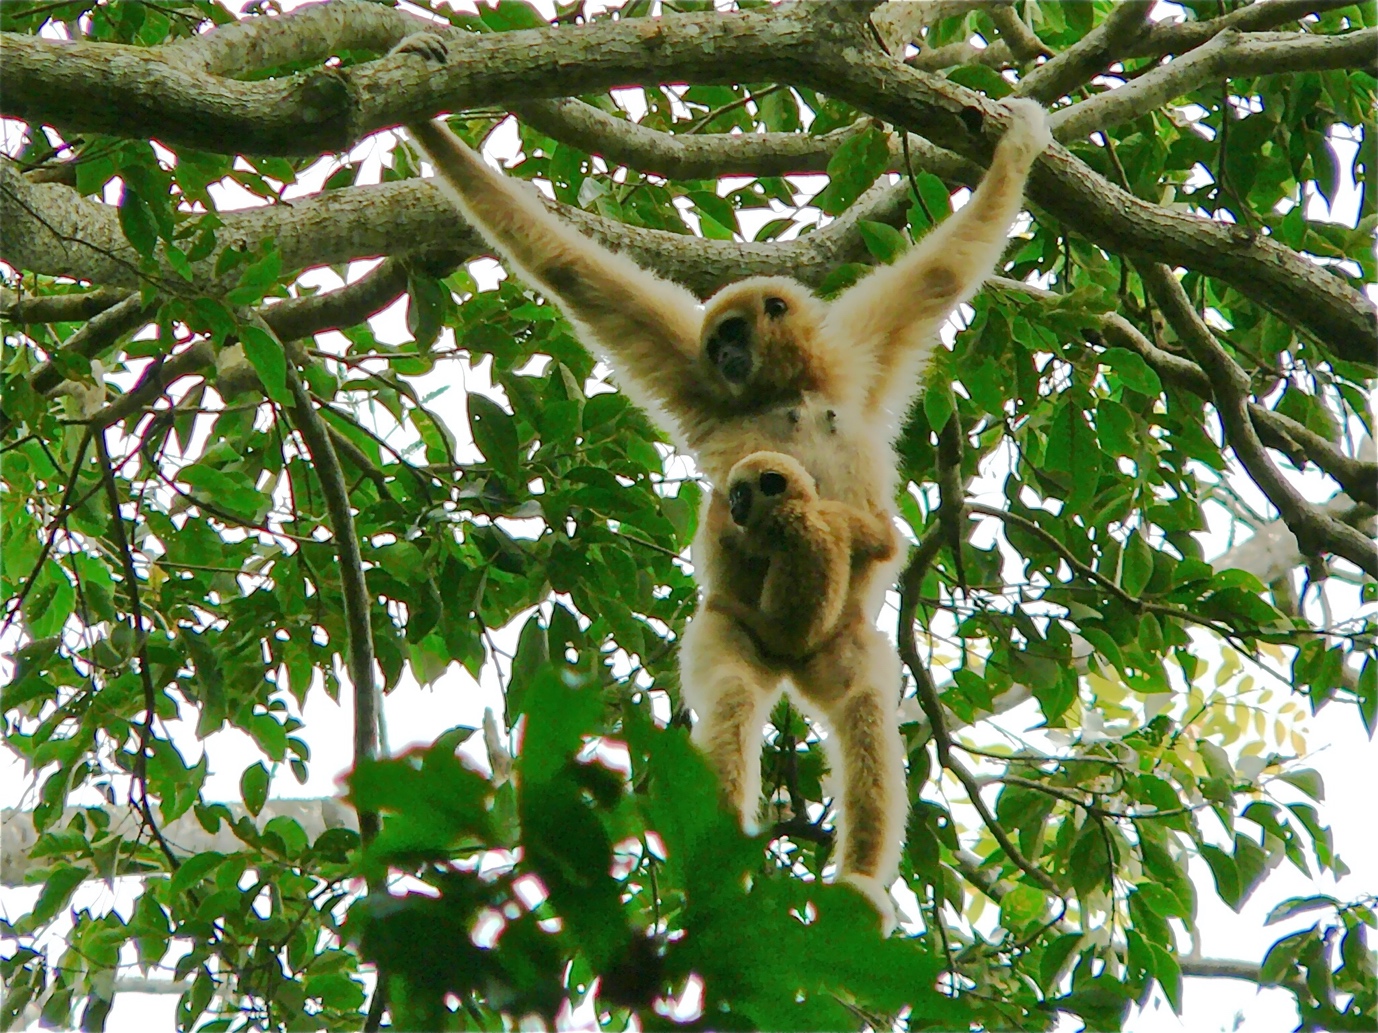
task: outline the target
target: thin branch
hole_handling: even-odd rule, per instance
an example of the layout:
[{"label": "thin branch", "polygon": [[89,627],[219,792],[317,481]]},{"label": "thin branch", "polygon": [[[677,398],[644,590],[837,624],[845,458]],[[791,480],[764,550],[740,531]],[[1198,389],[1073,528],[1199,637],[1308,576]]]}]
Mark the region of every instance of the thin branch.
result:
[{"label": "thin branch", "polygon": [[1296,538],[1304,554],[1312,556],[1324,551],[1343,557],[1373,577],[1378,578],[1378,544],[1306,500],[1282,474],[1268,456],[1248,412],[1249,378],[1221,345],[1192,306],[1178,280],[1167,267],[1147,262],[1138,266],[1142,280],[1180,340],[1212,383],[1215,406],[1220,416],[1227,444],[1234,450],[1245,470],[1269,499]]},{"label": "thin branch", "polygon": [[1122,0],[1109,10],[1102,22],[1069,48],[1031,71],[1021,80],[1015,91],[1018,96],[1033,98],[1047,105],[1068,94],[1106,68],[1128,48],[1134,39],[1146,31],[1148,15],[1156,0]]},{"label": "thin branch", "polygon": [[1265,33],[1243,34],[1228,28],[1205,44],[1129,82],[1055,113],[1050,120],[1056,138],[1065,141],[1081,138],[1108,127],[1128,123],[1209,82],[1224,79],[1326,69],[1361,68],[1374,73],[1378,64],[1378,27],[1337,35],[1306,35],[1294,33]]},{"label": "thin branch", "polygon": [[137,805],[142,813],[145,824],[174,872],[180,867],[180,862],[166,840],[152,812],[148,794],[147,761],[153,738],[153,724],[156,714],[156,689],[153,683],[147,648],[148,629],[144,625],[143,613],[139,591],[139,578],[126,534],[117,485],[102,429],[93,434],[110,512],[112,538],[121,559],[130,605],[131,623],[137,645],[137,654],[145,714],[139,733],[137,751],[131,770],[137,791]]},{"label": "thin branch", "polygon": [[[324,496],[339,565],[347,637],[346,648],[347,663],[354,690],[354,765],[376,757],[378,741],[378,693],[375,676],[369,593],[344,474],[328,430],[290,359],[286,364],[288,386],[294,397],[293,420],[307,447]],[[366,845],[375,837],[380,827],[378,813],[361,809],[358,816],[361,837]],[[266,322],[258,322],[271,333]]]},{"label": "thin branch", "polygon": [[98,288],[94,290],[50,295],[36,295],[22,293],[0,287],[0,318],[22,324],[66,322],[85,322],[128,297],[129,291],[110,288]]}]

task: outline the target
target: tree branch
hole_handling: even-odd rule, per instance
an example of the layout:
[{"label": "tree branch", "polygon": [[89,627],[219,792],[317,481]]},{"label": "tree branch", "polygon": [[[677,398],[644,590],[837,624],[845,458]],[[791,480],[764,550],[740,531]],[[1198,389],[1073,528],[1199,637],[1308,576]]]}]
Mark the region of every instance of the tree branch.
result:
[{"label": "tree branch", "polygon": [[1257,33],[1245,35],[1229,28],[1201,46],[1129,82],[1055,113],[1050,120],[1056,137],[1063,141],[1081,138],[1110,126],[1125,124],[1209,82],[1232,78],[1340,68],[1362,68],[1373,73],[1378,62],[1378,27],[1337,35],[1306,35],[1294,33]]},{"label": "tree branch", "polygon": [[[370,597],[349,499],[349,490],[326,424],[316,411],[308,391],[289,358],[286,367],[288,386],[294,397],[293,420],[307,446],[325,501],[339,564],[347,635],[346,650],[347,664],[354,691],[354,722],[353,741],[355,766],[378,755],[378,690],[375,677]],[[361,809],[358,814],[361,837],[366,845],[375,837],[380,827],[378,813]]]},{"label": "tree branch", "polygon": [[[1300,467],[1307,459],[1332,478],[1354,499],[1378,509],[1378,463],[1345,454],[1335,444],[1284,414],[1250,400],[1247,411],[1264,444],[1284,452]],[[1138,353],[1166,384],[1177,387],[1208,401],[1214,401],[1214,389],[1210,379],[1195,362],[1159,348],[1118,312],[1087,316],[1087,325],[1102,334],[1107,342]],[[1031,285],[1001,277],[993,277],[988,283],[1001,289],[1048,301],[1056,300],[1059,296]]]},{"label": "tree branch", "polygon": [[[406,52],[347,69],[327,68],[291,79],[246,83],[188,75],[145,48],[120,48],[110,44],[66,44],[6,33],[0,81],[6,113],[27,119],[203,146],[232,146],[256,153],[313,153],[342,147],[375,128],[426,119],[437,111],[521,98],[569,95],[639,81],[736,82],[745,78],[813,86],[984,165],[1004,121],[992,101],[953,82],[909,69],[872,46],[854,19],[824,19],[815,7],[802,5],[749,12],[665,17],[463,37],[464,44],[440,70]],[[1035,203],[1103,248],[1193,268],[1228,283],[1318,337],[1342,358],[1372,366],[1371,344],[1377,324],[1373,303],[1342,280],[1267,237],[1239,239],[1240,229],[1150,205],[1109,184],[1073,156],[1054,147],[1035,168],[1029,194]],[[1088,62],[1134,27],[1127,4],[1115,9],[1077,61]],[[740,245],[738,275],[768,271],[769,260]],[[1045,84],[1057,73],[1041,69],[1073,66],[1072,49],[1040,68]],[[119,278],[93,277],[111,285],[128,280],[128,269]],[[975,114],[982,130],[974,135],[966,125]],[[359,253],[392,253],[376,245]],[[453,227],[452,215],[434,225]],[[387,224],[372,211],[374,227]],[[16,190],[6,183],[6,202]]]},{"label": "tree branch", "polygon": [[1180,54],[1204,44],[1224,30],[1232,28],[1241,32],[1265,30],[1298,21],[1310,14],[1338,9],[1352,5],[1353,0],[1258,0],[1219,17],[1204,21],[1156,22],[1127,46],[1121,57],[1156,57],[1168,54]]},{"label": "tree branch", "polygon": [[1108,67],[1139,36],[1146,32],[1148,14],[1154,5],[1154,0],[1122,0],[1110,9],[1103,21],[1079,41],[1052,59],[1032,70],[1021,80],[1015,91],[1016,95],[1035,99],[1048,106]]},{"label": "tree branch", "polygon": [[1280,514],[1294,534],[1304,554],[1311,556],[1324,551],[1343,557],[1373,577],[1378,578],[1378,544],[1307,501],[1293,485],[1285,479],[1268,456],[1249,415],[1248,402],[1249,379],[1246,373],[1236,364],[1195,311],[1172,270],[1158,264],[1140,264],[1139,274],[1169,323],[1211,382],[1215,405],[1222,422],[1226,442],[1232,447],[1244,468]]}]

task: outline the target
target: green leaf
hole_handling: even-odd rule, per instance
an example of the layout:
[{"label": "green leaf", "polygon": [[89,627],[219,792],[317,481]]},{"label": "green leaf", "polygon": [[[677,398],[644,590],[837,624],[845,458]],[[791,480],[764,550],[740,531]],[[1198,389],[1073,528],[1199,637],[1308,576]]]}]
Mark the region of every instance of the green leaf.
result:
[{"label": "green leaf", "polygon": [[861,219],[857,224],[858,230],[869,252],[879,262],[890,265],[907,248],[908,242],[903,234],[887,224]]},{"label": "green leaf", "polygon": [[1048,905],[1047,894],[1036,887],[1020,883],[1007,892],[1000,902],[1001,925],[1005,928],[1014,931],[1022,930],[1043,915]]},{"label": "green leaf", "polygon": [[1124,348],[1107,348],[1100,358],[1113,369],[1120,380],[1126,386],[1139,393],[1155,397],[1162,393],[1162,384],[1157,374],[1139,354]]},{"label": "green leaf", "polygon": [[151,260],[157,241],[157,225],[153,215],[146,201],[126,183],[123,189],[119,209],[119,220],[122,231],[129,242],[142,257]]},{"label": "green leaf", "polygon": [[176,896],[198,885],[225,860],[225,854],[213,851],[208,851],[193,856],[184,860],[173,875],[169,889],[172,896]]},{"label": "green leaf", "polygon": [[1199,848],[1201,855],[1207,862],[1212,872],[1218,894],[1223,901],[1237,912],[1242,905],[1242,898],[1240,876],[1234,858],[1223,850],[1209,844],[1201,844]]},{"label": "green leaf", "polygon": [[1340,902],[1335,898],[1325,894],[1305,897],[1292,897],[1280,903],[1270,910],[1264,924],[1271,925],[1309,911],[1324,909],[1339,908]]},{"label": "green leaf", "polygon": [[286,357],[281,343],[271,334],[255,323],[240,324],[239,332],[245,356],[258,374],[260,381],[269,397],[283,406],[294,405],[294,398],[287,386],[286,373]]},{"label": "green leaf", "polygon": [[1323,779],[1319,772],[1313,769],[1295,769],[1279,774],[1279,779],[1295,787],[1317,802],[1324,802],[1325,795]]},{"label": "green leaf", "polygon": [[471,430],[475,442],[488,464],[496,471],[515,482],[519,477],[518,438],[513,418],[496,403],[482,394],[471,393],[466,396]]},{"label": "green leaf", "polygon": [[1138,597],[1149,582],[1153,572],[1153,552],[1141,533],[1137,530],[1130,533],[1123,550],[1120,585],[1127,594]]},{"label": "green leaf", "polygon": [[269,772],[262,762],[258,762],[245,769],[241,777],[240,784],[241,797],[248,811],[255,816],[261,811],[267,799],[269,784]]}]

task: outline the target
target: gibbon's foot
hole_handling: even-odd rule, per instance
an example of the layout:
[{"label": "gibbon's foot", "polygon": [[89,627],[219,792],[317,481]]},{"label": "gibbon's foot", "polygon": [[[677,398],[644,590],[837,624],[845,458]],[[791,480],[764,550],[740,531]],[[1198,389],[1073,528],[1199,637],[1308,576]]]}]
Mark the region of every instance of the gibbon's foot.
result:
[{"label": "gibbon's foot", "polygon": [[436,33],[425,31],[406,37],[393,48],[390,54],[415,54],[434,64],[444,65],[448,59],[448,48],[444,39]]},{"label": "gibbon's foot", "polygon": [[863,894],[879,914],[882,937],[887,937],[896,929],[897,919],[893,903],[886,887],[873,877],[858,873],[849,873],[841,877],[840,881],[853,887]]},{"label": "gibbon's foot", "polygon": [[1045,109],[1037,101],[1027,98],[1006,99],[1002,104],[1010,115],[1010,122],[1001,143],[1002,147],[1015,149],[1026,163],[1031,163],[1046,150],[1053,140]]}]

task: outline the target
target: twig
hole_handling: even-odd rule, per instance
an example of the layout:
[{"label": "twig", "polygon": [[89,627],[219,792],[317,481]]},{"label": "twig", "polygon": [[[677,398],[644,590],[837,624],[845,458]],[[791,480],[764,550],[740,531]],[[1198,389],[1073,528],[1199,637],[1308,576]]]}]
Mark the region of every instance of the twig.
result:
[{"label": "twig", "polygon": [[1281,473],[1268,456],[1251,419],[1249,409],[1249,377],[1227,353],[1192,306],[1179,281],[1166,266],[1144,262],[1137,267],[1147,290],[1153,295],[1169,324],[1209,379],[1226,439],[1245,469],[1279,513],[1297,539],[1304,555],[1313,556],[1325,550],[1352,562],[1370,576],[1378,578],[1378,546],[1371,539],[1307,501]]},{"label": "twig", "polygon": [[152,742],[156,705],[156,690],[152,680],[137,574],[131,549],[124,528],[118,491],[103,432],[93,434],[111,516],[111,533],[121,558],[131,609],[131,622],[137,644],[139,670],[144,696],[145,717],[140,730],[137,755],[134,761],[132,773],[138,792],[138,804],[146,824],[174,872],[180,867],[180,862],[172,851],[152,813],[148,798],[147,759]]}]

